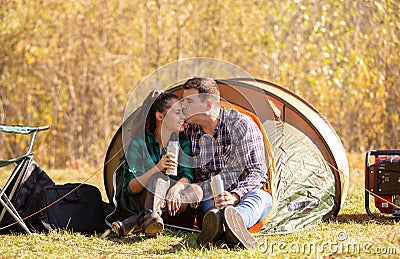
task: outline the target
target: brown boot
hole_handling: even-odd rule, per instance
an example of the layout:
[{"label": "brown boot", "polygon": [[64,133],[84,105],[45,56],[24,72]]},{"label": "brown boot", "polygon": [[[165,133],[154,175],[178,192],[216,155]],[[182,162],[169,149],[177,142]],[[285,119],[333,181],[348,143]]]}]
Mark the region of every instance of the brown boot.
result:
[{"label": "brown boot", "polygon": [[146,236],[149,237],[154,236],[163,231],[164,227],[163,219],[161,217],[162,213],[162,209],[165,205],[165,197],[167,192],[169,188],[169,178],[160,173],[156,174],[150,178],[147,187],[147,191],[145,203],[145,212],[143,228]]},{"label": "brown boot", "polygon": [[116,221],[112,223],[112,226],[118,238],[119,237],[123,237],[127,235],[132,231],[136,229],[140,228],[143,223],[143,213],[138,214],[140,215],[133,215],[127,218],[121,222],[122,221]]}]

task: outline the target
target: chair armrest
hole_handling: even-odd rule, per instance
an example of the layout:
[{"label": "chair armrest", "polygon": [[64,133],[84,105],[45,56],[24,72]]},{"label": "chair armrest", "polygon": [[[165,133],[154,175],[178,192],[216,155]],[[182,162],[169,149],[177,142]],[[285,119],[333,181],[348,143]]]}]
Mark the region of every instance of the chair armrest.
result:
[{"label": "chair armrest", "polygon": [[49,129],[50,127],[51,126],[34,127],[24,126],[14,125],[10,125],[0,124],[0,131],[8,133],[23,134],[30,134],[34,132],[45,130]]}]

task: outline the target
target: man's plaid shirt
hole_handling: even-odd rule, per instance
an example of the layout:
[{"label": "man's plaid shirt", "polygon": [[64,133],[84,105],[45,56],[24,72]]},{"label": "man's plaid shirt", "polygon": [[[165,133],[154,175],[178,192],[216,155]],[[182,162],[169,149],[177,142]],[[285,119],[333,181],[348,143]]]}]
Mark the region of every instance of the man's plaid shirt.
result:
[{"label": "man's plaid shirt", "polygon": [[199,183],[210,180],[211,175],[219,173],[224,181],[225,189],[229,191],[238,194],[241,199],[249,190],[261,188],[267,180],[267,164],[262,134],[259,128],[251,118],[232,109],[228,110],[220,108],[219,125],[215,128],[213,137],[203,132],[200,126],[193,124],[188,126],[185,132],[191,139],[193,160],[195,163],[195,182]]}]

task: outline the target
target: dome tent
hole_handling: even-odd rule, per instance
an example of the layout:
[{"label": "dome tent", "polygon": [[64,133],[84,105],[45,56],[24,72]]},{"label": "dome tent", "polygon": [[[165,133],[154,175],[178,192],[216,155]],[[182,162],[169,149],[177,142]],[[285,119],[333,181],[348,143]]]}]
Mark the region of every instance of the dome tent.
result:
[{"label": "dome tent", "polygon": [[[274,199],[274,206],[267,218],[258,230],[265,234],[286,233],[303,229],[314,225],[322,221],[336,216],[345,199],[347,193],[349,177],[348,161],[342,144],[336,133],[324,117],[306,101],[281,86],[265,81],[246,78],[216,80],[220,88],[221,98],[231,107],[253,115],[253,119],[257,120],[265,134],[266,150],[271,162],[270,169],[270,184]],[[110,143],[105,159],[104,174],[104,182],[107,195],[111,202],[113,198],[113,191],[115,184],[115,173],[122,173],[118,169],[124,160],[122,128],[128,124],[134,123],[133,116],[126,116],[125,120]],[[181,97],[183,84],[179,83],[169,87],[167,91],[174,93]]]}]

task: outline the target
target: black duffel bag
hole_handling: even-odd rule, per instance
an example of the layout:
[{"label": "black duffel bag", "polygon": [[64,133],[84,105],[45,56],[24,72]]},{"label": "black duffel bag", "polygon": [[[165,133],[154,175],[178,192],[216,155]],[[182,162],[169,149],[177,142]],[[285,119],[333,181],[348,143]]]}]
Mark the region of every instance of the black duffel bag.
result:
[{"label": "black duffel bag", "polygon": [[[25,223],[31,231],[41,231],[45,230],[42,223],[37,215],[40,208],[41,201],[40,194],[47,186],[54,186],[55,184],[46,172],[42,170],[38,164],[34,161],[31,162],[27,160],[22,162],[30,166],[24,171],[20,180],[14,179],[5,191],[6,194],[10,197],[11,190],[15,187],[15,192],[12,196],[11,201],[18,213],[24,220]],[[0,223],[0,233],[25,232],[22,228],[9,213],[2,208],[4,211],[4,216]]]},{"label": "black duffel bag", "polygon": [[97,232],[103,232],[105,229],[103,203],[99,189],[93,185],[74,183],[75,184],[67,183],[69,184],[61,185],[49,186],[44,189],[41,194],[41,198],[42,202],[41,207],[45,209],[41,212],[39,217],[43,224],[48,230],[59,229],[69,230],[90,234]]}]

